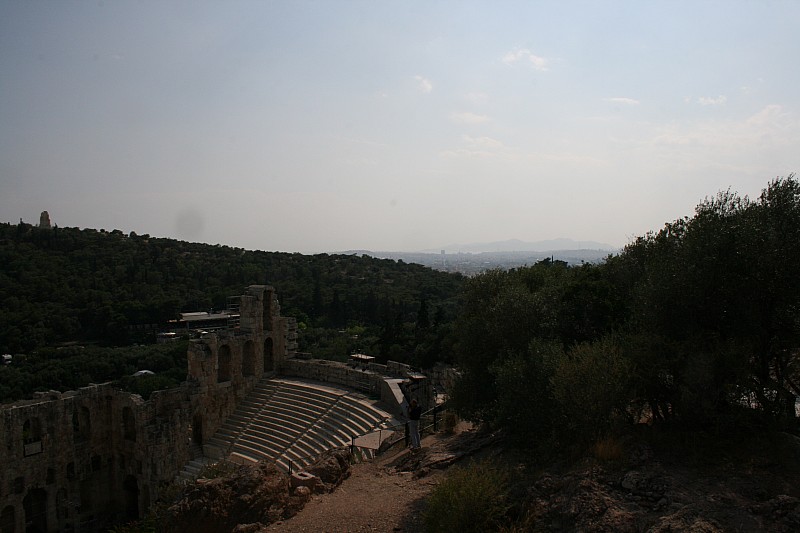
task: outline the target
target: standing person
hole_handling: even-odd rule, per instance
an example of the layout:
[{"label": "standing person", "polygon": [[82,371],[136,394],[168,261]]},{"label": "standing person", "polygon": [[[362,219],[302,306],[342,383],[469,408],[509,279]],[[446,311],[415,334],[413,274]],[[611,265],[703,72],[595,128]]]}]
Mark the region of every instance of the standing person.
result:
[{"label": "standing person", "polygon": [[416,399],[412,399],[411,401],[409,413],[409,430],[411,442],[411,450],[419,449],[421,445],[420,441],[419,424],[422,412],[422,408],[419,405]]}]

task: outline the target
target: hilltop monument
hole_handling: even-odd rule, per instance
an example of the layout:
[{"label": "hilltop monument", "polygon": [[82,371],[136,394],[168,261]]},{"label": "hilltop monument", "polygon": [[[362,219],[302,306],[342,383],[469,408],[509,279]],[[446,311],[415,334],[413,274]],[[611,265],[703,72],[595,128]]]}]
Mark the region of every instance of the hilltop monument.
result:
[{"label": "hilltop monument", "polygon": [[48,211],[47,212],[46,210],[41,213],[40,218],[39,226],[40,228],[51,229],[51,223]]}]

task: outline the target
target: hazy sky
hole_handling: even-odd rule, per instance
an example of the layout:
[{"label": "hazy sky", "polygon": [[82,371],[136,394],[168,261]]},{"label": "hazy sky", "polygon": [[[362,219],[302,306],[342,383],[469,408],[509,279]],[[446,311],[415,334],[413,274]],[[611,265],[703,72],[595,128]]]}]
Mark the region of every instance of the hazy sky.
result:
[{"label": "hazy sky", "polygon": [[619,245],[692,211],[703,198],[727,188],[755,197],[770,179],[800,170],[800,2],[796,1],[374,1],[0,1],[0,222],[36,222],[45,209],[57,225],[111,229],[254,249],[311,252],[357,249],[412,251],[451,244],[515,238],[530,241],[564,237]]}]

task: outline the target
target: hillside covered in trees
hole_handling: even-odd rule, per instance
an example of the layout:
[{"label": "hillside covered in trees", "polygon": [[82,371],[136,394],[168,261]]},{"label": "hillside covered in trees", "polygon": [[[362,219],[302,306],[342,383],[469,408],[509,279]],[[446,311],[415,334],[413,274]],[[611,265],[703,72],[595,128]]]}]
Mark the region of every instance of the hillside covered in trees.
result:
[{"label": "hillside covered in trees", "polygon": [[[693,217],[681,218],[631,242],[622,252],[601,264],[576,267],[545,261],[528,268],[492,272],[467,280],[462,310],[456,322],[458,364],[464,373],[454,399],[464,416],[505,428],[524,445],[591,445],[620,429],[641,422],[678,424],[685,428],[740,432],[755,425],[797,432],[797,399],[800,395],[800,183],[792,176],[772,181],[757,199],[748,199],[726,190],[698,205]],[[519,409],[522,400],[531,408]]]},{"label": "hillside covered in trees", "polygon": [[[356,350],[421,365],[435,356],[448,325],[455,315],[462,276],[438,272],[419,265],[362,256],[318,254],[308,255],[244,250],[225,246],[192,243],[117,231],[55,227],[51,229],[22,224],[0,224],[0,354],[21,354],[10,367],[0,367],[1,398],[11,399],[35,390],[67,389],[93,381],[115,379],[134,369],[168,370],[170,365],[148,365],[145,353],[127,348],[133,344],[153,344],[155,331],[163,331],[180,312],[225,309],[228,297],[238,295],[250,284],[270,284],[276,288],[284,315],[297,317],[300,328],[300,349],[322,357],[344,357]],[[185,372],[185,363],[177,360],[170,376]],[[65,370],[70,367],[80,368],[80,373]]]},{"label": "hillside covered in trees", "polygon": [[[131,344],[144,342],[135,324],[164,324],[180,312],[222,307],[247,284],[267,283],[276,287],[285,314],[299,319],[301,349],[320,357],[342,358],[356,350],[425,367],[438,360],[454,362],[463,372],[453,402],[464,417],[506,429],[522,443],[590,443],[619,428],[642,421],[680,423],[688,427],[737,428],[744,422],[797,430],[796,402],[800,392],[800,184],[793,175],[770,182],[758,198],[750,199],[726,190],[698,205],[693,216],[681,218],[632,241],[623,251],[601,263],[573,266],[550,260],[508,271],[492,271],[467,280],[412,264],[357,256],[272,253],[190,243],[133,234],[69,228],[42,229],[25,224],[0,226],[0,352],[27,354],[28,374],[40,375],[21,391],[76,386],[75,372],[54,371],[49,365],[80,368],[87,380],[117,378],[144,365],[145,352],[130,353]],[[63,343],[90,344],[86,350],[119,346],[116,357],[91,356]],[[149,364],[165,374],[181,357],[165,352]],[[98,371],[90,371],[92,361],[106,361]],[[78,365],[64,350],[70,350],[85,363]],[[535,408],[519,409],[521,398]],[[6,387],[3,399],[18,395]],[[10,368],[0,368],[9,383]]]}]

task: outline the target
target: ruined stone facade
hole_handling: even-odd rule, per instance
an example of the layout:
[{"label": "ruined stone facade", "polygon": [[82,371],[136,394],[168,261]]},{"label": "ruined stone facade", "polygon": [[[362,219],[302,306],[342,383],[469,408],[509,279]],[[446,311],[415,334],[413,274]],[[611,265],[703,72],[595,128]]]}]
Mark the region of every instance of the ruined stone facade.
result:
[{"label": "ruined stone facade", "polygon": [[192,440],[201,446],[220,426],[264,374],[273,375],[284,360],[293,356],[297,348],[297,328],[295,319],[281,316],[277,298],[271,286],[251,286],[244,295],[240,296],[235,304],[239,312],[239,322],[226,329],[207,334],[190,344],[188,352],[188,382],[195,393],[194,412],[192,419]]},{"label": "ruined stone facade", "polygon": [[138,396],[114,389],[110,384],[95,385],[64,393],[53,392],[39,395],[38,399],[0,406],[0,533],[75,531],[102,531],[111,524],[140,517],[158,497],[161,489],[172,480],[191,456],[192,443],[202,445],[216,430],[263,375],[270,375],[296,352],[296,324],[293,319],[280,316],[280,308],[272,286],[249,286],[234,303],[239,311],[239,321],[227,329],[208,334],[191,342],[188,352],[188,378],[179,388],[156,392],[147,402]]}]

